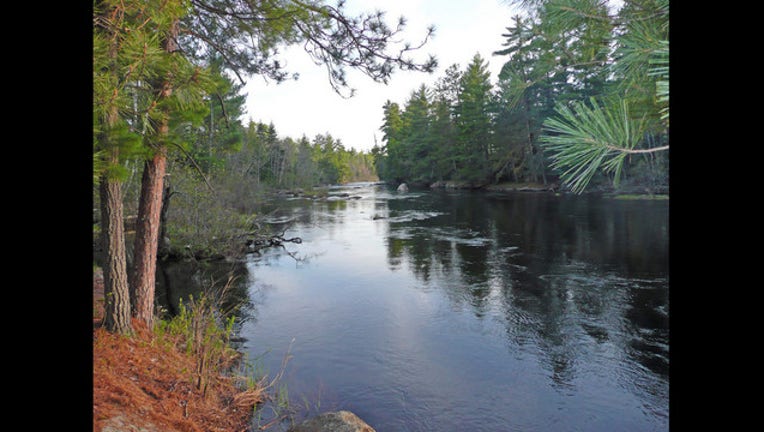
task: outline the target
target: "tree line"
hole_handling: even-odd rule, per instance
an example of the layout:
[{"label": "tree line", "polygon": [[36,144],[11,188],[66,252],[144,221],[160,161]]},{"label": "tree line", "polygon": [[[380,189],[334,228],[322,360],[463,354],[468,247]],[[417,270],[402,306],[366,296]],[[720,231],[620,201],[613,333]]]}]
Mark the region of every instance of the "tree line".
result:
[{"label": "tree line", "polygon": [[[275,139],[274,127],[255,124],[241,129],[234,124],[241,101],[229,76],[236,76],[241,85],[252,75],[279,82],[292,76],[278,59],[279,48],[299,43],[316,63],[326,66],[328,81],[337,92],[352,91],[345,75],[346,68],[358,69],[377,82],[386,82],[395,70],[432,71],[438,62],[431,56],[419,62],[411,54],[428,40],[434,29],[428,29],[421,44],[400,43],[399,36],[405,27],[403,17],[394,28],[387,24],[381,11],[352,16],[345,13],[343,0],[333,6],[317,0],[93,0],[93,178],[100,208],[100,238],[104,254],[105,328],[123,334],[132,333],[132,317],[151,325],[154,319],[156,265],[163,224],[174,178],[173,168],[184,165],[191,166],[211,195],[224,194],[213,183],[221,171],[232,171],[237,163],[258,182],[280,185],[340,180],[365,171],[365,156],[344,149],[340,142],[326,134],[307,146],[304,139],[292,146],[288,141]],[[136,230],[131,263],[127,263],[124,221],[124,182],[138,181]],[[242,156],[247,153],[258,155],[251,161]],[[301,169],[314,163],[314,171]]]},{"label": "tree line", "polygon": [[607,1],[589,0],[514,1],[525,9],[526,14],[515,16],[503,35],[505,43],[492,54],[506,59],[496,82],[492,84],[487,61],[477,53],[463,70],[458,64],[449,66],[433,86],[420,85],[402,105],[388,100],[383,107],[383,145],[372,148],[378,174],[385,180],[426,184],[442,181],[455,181],[471,186],[480,186],[503,181],[547,184],[559,180],[574,192],[582,192],[592,180],[596,183],[612,182],[617,186],[623,177],[633,184],[655,189],[667,188],[669,123],[668,32],[669,17],[668,0],[627,0],[615,13]]},{"label": "tree line", "polygon": [[[418,62],[412,56],[434,33],[430,27],[420,44],[398,41],[406,20],[390,28],[380,11],[349,16],[340,0],[335,7],[318,0],[94,0],[93,9],[93,175],[100,215],[100,239],[104,253],[105,328],[120,333],[131,333],[131,318],[153,323],[156,264],[160,243],[166,237],[172,198],[185,197],[197,207],[187,226],[208,225],[214,204],[246,213],[247,200],[264,186],[286,188],[367,178],[376,171],[383,179],[422,182],[454,180],[476,185],[504,180],[546,182],[556,175],[574,191],[581,191],[592,181],[627,178],[657,185],[665,184],[669,130],[668,41],[668,0],[629,0],[615,13],[601,0],[519,0],[527,15],[515,17],[505,33],[506,44],[494,54],[508,58],[494,86],[484,60],[477,54],[464,71],[453,64],[432,88],[418,87],[403,106],[389,101],[384,105],[383,146],[375,146],[370,155],[349,150],[329,133],[309,138],[279,138],[274,125],[241,122],[244,78],[255,75],[278,83],[293,76],[278,59],[280,48],[299,43],[316,63],[326,66],[328,82],[338,92],[354,93],[344,74],[348,68],[358,69],[377,82],[387,82],[395,70],[433,71],[438,62],[431,56]],[[126,258],[125,207],[134,204],[137,216],[131,263]]]}]

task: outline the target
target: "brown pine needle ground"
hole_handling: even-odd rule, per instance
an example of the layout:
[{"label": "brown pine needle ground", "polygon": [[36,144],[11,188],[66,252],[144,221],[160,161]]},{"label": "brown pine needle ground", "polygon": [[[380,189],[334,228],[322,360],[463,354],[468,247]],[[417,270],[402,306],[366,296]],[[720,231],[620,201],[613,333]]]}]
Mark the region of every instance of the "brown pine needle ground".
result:
[{"label": "brown pine needle ground", "polygon": [[[131,337],[124,337],[107,332],[98,325],[102,314],[97,308],[94,315],[93,352],[93,430],[97,432],[132,431],[202,432],[223,431],[227,432],[246,431],[249,427],[254,405],[262,401],[264,396],[256,390],[243,391],[235,385],[234,378],[227,376],[216,376],[208,386],[206,396],[194,386],[195,359],[178,349],[172,341],[165,338],[161,339],[137,322],[133,323],[135,334]],[[94,280],[94,291],[98,291],[98,276]]]}]

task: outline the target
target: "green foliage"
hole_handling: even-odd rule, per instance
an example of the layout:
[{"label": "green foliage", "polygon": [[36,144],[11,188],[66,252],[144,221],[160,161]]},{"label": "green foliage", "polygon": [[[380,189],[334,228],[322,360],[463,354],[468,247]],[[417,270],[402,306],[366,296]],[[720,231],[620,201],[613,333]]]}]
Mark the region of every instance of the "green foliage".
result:
[{"label": "green foliage", "polygon": [[189,295],[188,304],[184,303],[182,299],[179,301],[178,314],[167,321],[163,320],[158,322],[156,331],[161,341],[169,339],[184,346],[187,354],[193,355],[197,362],[195,370],[192,375],[196,388],[205,393],[211,379],[231,366],[232,360],[237,357],[236,351],[229,344],[235,320],[234,315],[224,319],[219,310],[218,300],[204,294],[197,299]]},{"label": "green foliage", "polygon": [[383,108],[384,119],[381,128],[386,146],[374,150],[375,163],[382,178],[419,183],[429,183],[439,180],[457,179],[480,183],[485,176],[491,151],[493,104],[492,88],[486,62],[477,54],[466,71],[462,74],[457,65],[450,66],[432,90],[423,85],[411,92],[402,110],[397,103],[387,101]]},{"label": "green foliage", "polygon": [[[611,4],[600,0],[524,0],[513,2],[527,9],[528,14],[514,17],[503,35],[507,41],[493,54],[507,57],[494,87],[491,83],[483,60],[476,56],[463,72],[455,64],[447,69],[427,99],[428,105],[426,112],[410,98],[403,110],[389,100],[383,108],[384,122],[382,128],[385,146],[375,149],[376,164],[383,179],[415,181],[453,180],[475,184],[506,181],[537,183],[558,177],[575,192],[582,192],[591,181],[604,179],[596,174],[600,168],[619,186],[623,175],[644,186],[659,187],[667,181],[667,158],[654,155],[668,147],[669,76],[668,71],[668,0],[628,0],[616,13]],[[407,129],[405,119],[428,119],[419,123],[420,127]],[[430,168],[425,176],[421,167]]]},{"label": "green foliage", "polygon": [[348,182],[350,171],[347,162],[348,158],[348,154],[341,141],[334,138],[328,133],[324,135],[319,134],[314,138],[312,146],[313,152],[313,160],[316,164],[318,169],[318,180],[319,184],[334,184]]},{"label": "green foliage", "polygon": [[145,28],[135,28],[135,10],[138,4],[128,1],[123,4],[104,2],[95,5],[93,19],[93,96],[94,178],[97,184],[103,174],[122,180],[124,170],[118,166],[140,152],[140,134],[132,121],[136,110],[136,94],[134,83],[144,81],[153,77],[154,70],[152,66],[162,56],[158,37]]},{"label": "green foliage", "polygon": [[430,92],[426,85],[421,85],[418,89],[411,93],[410,97],[406,103],[401,116],[402,123],[400,131],[401,136],[406,138],[402,139],[403,149],[403,155],[405,159],[401,164],[406,172],[406,177],[412,181],[427,181],[433,177],[433,143],[431,139]]},{"label": "green foliage", "polygon": [[[603,31],[612,32],[616,47],[606,64],[616,79],[616,85],[603,87],[605,97],[619,99],[621,103],[608,103],[603,106],[596,105],[590,110],[577,103],[574,113],[564,108],[557,109],[560,119],[548,120],[544,123],[551,135],[543,137],[545,148],[552,153],[553,167],[563,169],[561,177],[576,192],[582,192],[600,166],[605,172],[614,174],[614,185],[618,185],[627,154],[659,151],[669,146],[640,150],[634,150],[648,129],[654,135],[667,135],[669,90],[668,75],[668,0],[643,0],[626,2],[617,16],[610,16],[606,8],[585,1],[569,0],[553,0],[544,3],[545,10],[556,10],[546,17],[545,24],[565,29],[573,29],[575,21],[603,22]],[[607,40],[604,32],[601,40]]]},{"label": "green foliage", "polygon": [[[108,164],[119,164],[132,157],[150,157],[153,150],[170,145],[190,154],[207,174],[213,169],[222,167],[222,153],[240,149],[242,128],[230,125],[241,113],[243,96],[222,71],[230,71],[242,80],[242,73],[253,74],[280,81],[288,76],[277,56],[280,47],[300,43],[315,61],[326,66],[330,83],[338,92],[349,87],[345,77],[345,68],[358,69],[376,81],[386,82],[395,69],[430,71],[437,65],[433,57],[419,62],[410,55],[423,46],[434,30],[429,28],[422,43],[415,46],[397,39],[406,25],[402,19],[395,28],[388,27],[381,12],[348,16],[342,3],[332,6],[317,2],[286,1],[267,2],[214,0],[205,2],[171,1],[112,1],[94,2],[94,132],[98,138],[94,143],[94,179],[106,172]],[[141,137],[143,147],[136,152],[118,149],[113,130],[120,122],[128,123],[131,132]],[[281,162],[293,148],[270,145],[270,162]],[[283,185],[286,173],[282,162],[276,171],[275,181]],[[158,130],[169,121],[170,131]]]},{"label": "green foliage", "polygon": [[379,128],[383,133],[383,139],[386,143],[385,147],[378,154],[386,153],[387,157],[384,171],[379,173],[385,178],[396,179],[404,178],[407,172],[406,162],[405,147],[401,140],[403,124],[402,113],[399,104],[387,100],[383,106],[383,125]]},{"label": "green foliage", "polygon": [[204,107],[199,107],[196,112],[203,116],[194,118],[187,124],[182,125],[181,135],[181,144],[188,154],[187,163],[192,164],[191,158],[205,175],[210,175],[213,171],[225,169],[225,157],[230,154],[241,150],[244,140],[244,130],[238,118],[243,114],[246,96],[240,93],[243,85],[235,83],[227,74],[220,69],[220,61],[213,58],[210,62],[211,89],[203,98]]},{"label": "green foliage", "polygon": [[644,138],[646,122],[644,118],[634,120],[630,115],[626,100],[610,101],[603,107],[592,98],[589,106],[581,102],[575,102],[571,108],[560,104],[557,109],[558,117],[548,118],[544,124],[547,133],[541,139],[545,149],[552,153],[553,167],[562,170],[561,178],[570,185],[573,192],[582,192],[600,166],[605,172],[614,174],[614,185],[618,185],[620,178],[624,159]]},{"label": "green foliage", "polygon": [[669,123],[669,45],[668,41],[661,41],[662,48],[654,50],[650,60],[651,68],[648,74],[656,78],[655,84],[656,88],[656,102],[660,110],[661,120],[665,121],[667,127]]},{"label": "green foliage", "polygon": [[437,98],[431,107],[431,126],[428,138],[431,144],[431,151],[428,162],[430,165],[429,180],[434,181],[443,180],[447,178],[452,178],[453,173],[453,169],[455,162],[452,151],[457,145],[458,135],[458,131],[454,121],[453,110],[447,99],[436,95]]},{"label": "green foliage", "polygon": [[661,121],[668,125],[668,101],[669,77],[668,73],[669,49],[669,0],[641,0],[627,2],[619,12],[617,22],[619,34],[612,69],[619,79],[618,91],[625,97],[631,99],[637,108],[656,118],[659,112]]},{"label": "green foliage", "polygon": [[478,183],[482,182],[487,172],[490,153],[490,144],[492,132],[492,101],[490,75],[487,69],[488,65],[479,54],[476,54],[461,77],[455,112],[455,124],[458,136],[454,160],[456,168],[455,179]]}]

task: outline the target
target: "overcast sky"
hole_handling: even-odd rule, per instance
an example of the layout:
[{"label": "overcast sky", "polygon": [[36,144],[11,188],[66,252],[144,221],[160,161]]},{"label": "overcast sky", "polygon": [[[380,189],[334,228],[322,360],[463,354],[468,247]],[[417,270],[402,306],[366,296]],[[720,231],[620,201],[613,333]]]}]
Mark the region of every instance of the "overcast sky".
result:
[{"label": "overcast sky", "polygon": [[243,90],[247,95],[246,114],[241,118],[246,126],[250,118],[256,122],[273,123],[280,137],[298,139],[304,134],[311,140],[315,135],[328,133],[341,140],[345,147],[364,151],[373,148],[375,135],[380,146],[384,144],[379,129],[383,119],[382,106],[388,99],[403,106],[412,91],[424,83],[429,87],[443,75],[446,68],[457,62],[463,71],[477,52],[489,63],[492,82],[496,82],[497,75],[507,57],[491,56],[492,52],[500,49],[504,39],[501,35],[511,23],[511,17],[518,14],[517,9],[500,0],[347,0],[345,11],[354,15],[361,11],[383,10],[390,26],[394,27],[401,14],[408,20],[403,38],[415,44],[425,36],[427,27],[432,24],[436,27],[434,38],[423,48],[413,54],[417,60],[425,60],[428,53],[436,56],[439,66],[432,74],[395,71],[388,85],[374,83],[371,79],[356,71],[348,71],[349,85],[356,89],[356,95],[348,100],[332,91],[324,66],[315,66],[301,46],[289,47],[283,54],[289,72],[299,72],[299,79],[278,84],[265,82],[261,77],[252,76]]}]

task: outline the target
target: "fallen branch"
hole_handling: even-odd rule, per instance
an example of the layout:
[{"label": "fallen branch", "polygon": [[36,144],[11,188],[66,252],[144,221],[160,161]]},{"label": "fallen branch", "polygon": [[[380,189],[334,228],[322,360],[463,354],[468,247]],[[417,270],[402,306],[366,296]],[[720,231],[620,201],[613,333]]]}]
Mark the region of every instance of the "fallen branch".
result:
[{"label": "fallen branch", "polygon": [[[301,244],[303,240],[299,237],[286,238],[285,235],[287,231],[291,228],[291,221],[278,233],[274,234],[263,234],[258,231],[244,233],[239,236],[248,238],[245,244],[248,252],[259,253],[260,250],[271,247],[282,247],[283,249],[285,243],[290,243]],[[294,255],[287,251],[289,255],[296,259]]]}]

